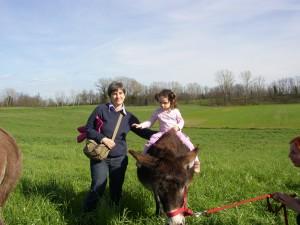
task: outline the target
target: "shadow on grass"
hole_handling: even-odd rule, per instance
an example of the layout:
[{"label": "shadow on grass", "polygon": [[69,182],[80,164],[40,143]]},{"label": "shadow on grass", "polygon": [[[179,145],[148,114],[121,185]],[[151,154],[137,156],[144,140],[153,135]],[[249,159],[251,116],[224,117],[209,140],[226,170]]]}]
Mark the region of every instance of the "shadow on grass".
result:
[{"label": "shadow on grass", "polygon": [[[47,203],[44,209],[47,218],[53,208],[61,215],[61,219],[60,224],[73,225],[100,225],[123,224],[164,224],[164,218],[154,216],[154,200],[149,201],[141,192],[132,193],[124,191],[123,194],[123,199],[120,208],[112,207],[110,204],[108,190],[106,190],[105,194],[101,200],[95,212],[85,214],[82,211],[82,204],[87,192],[79,192],[75,190],[70,182],[61,183],[54,179],[50,179],[41,181],[34,181],[28,178],[23,178],[20,183],[20,191],[27,199],[41,198],[46,200],[52,206],[50,207]],[[239,221],[236,215],[230,214],[232,216],[222,216],[217,214],[209,217],[202,217],[198,218],[194,217],[190,217],[186,218],[188,224],[204,224],[208,225],[239,224]],[[265,221],[261,221],[259,217],[248,215],[253,218],[246,219],[247,224],[266,224]],[[278,223],[283,225],[281,215],[278,215]],[[149,207],[150,204],[151,210]]]},{"label": "shadow on grass", "polygon": [[300,187],[299,183],[292,182],[287,184],[286,183],[286,187],[292,190],[299,190],[300,188]]},{"label": "shadow on grass", "polygon": [[97,209],[93,212],[89,213],[83,213],[82,208],[83,202],[88,190],[81,192],[76,192],[70,183],[63,183],[59,182],[54,179],[51,179],[40,182],[33,181],[27,178],[23,178],[20,183],[20,191],[28,198],[41,197],[48,200],[50,203],[54,204],[54,208],[58,210],[65,224],[72,225],[110,225],[112,220],[118,221],[124,214],[129,220],[139,218],[137,216],[148,217],[144,204],[145,203],[140,195],[133,195],[127,192],[123,192],[123,198],[120,207],[112,206],[110,203],[108,189],[99,202]]}]

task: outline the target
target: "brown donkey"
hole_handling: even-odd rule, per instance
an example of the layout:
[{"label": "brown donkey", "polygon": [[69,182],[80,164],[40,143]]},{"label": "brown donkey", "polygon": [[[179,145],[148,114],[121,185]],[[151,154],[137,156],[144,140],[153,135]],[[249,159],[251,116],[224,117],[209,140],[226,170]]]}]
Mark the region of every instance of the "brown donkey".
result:
[{"label": "brown donkey", "polygon": [[156,205],[156,214],[159,215],[162,211],[168,216],[168,225],[184,225],[185,221],[184,216],[191,215],[192,211],[187,208],[187,188],[192,180],[194,171],[191,164],[193,164],[198,152],[198,147],[191,151],[183,144],[176,134],[176,133],[173,129],[166,133],[154,144],[148,150],[147,154],[143,154],[129,149],[130,154],[137,160],[138,164],[137,172],[138,178],[142,184],[153,192]]},{"label": "brown donkey", "polygon": [[[7,132],[0,128],[0,209],[4,206],[9,194],[12,190],[16,184],[20,176],[22,164],[22,155],[13,137],[8,134]],[[0,225],[4,225],[4,222],[0,219]]]}]

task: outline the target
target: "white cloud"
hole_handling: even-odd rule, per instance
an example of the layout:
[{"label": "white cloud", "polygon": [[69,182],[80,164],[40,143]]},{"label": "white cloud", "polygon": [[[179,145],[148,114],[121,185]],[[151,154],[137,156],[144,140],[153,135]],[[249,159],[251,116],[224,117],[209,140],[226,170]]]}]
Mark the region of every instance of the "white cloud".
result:
[{"label": "white cloud", "polygon": [[0,74],[0,80],[4,80],[9,79],[14,77],[10,74]]},{"label": "white cloud", "polygon": [[[187,1],[175,0],[161,1],[157,0],[125,1],[52,1],[44,3],[29,0],[22,4],[15,5],[14,1],[0,3],[0,24],[3,31],[0,37],[0,73],[1,87],[10,87],[31,93],[37,90],[42,94],[49,95],[60,90],[83,89],[95,88],[94,83],[101,77],[128,76],[146,84],[155,81],[178,81],[182,83],[197,82],[202,85],[215,86],[214,74],[221,69],[231,69],[236,75],[245,70],[249,70],[256,76],[260,75],[270,81],[287,76],[299,76],[300,66],[298,62],[300,45],[300,2],[291,0],[249,0]],[[10,81],[9,77],[5,78],[9,74],[13,74],[14,82]],[[26,90],[26,85],[31,87]]]}]

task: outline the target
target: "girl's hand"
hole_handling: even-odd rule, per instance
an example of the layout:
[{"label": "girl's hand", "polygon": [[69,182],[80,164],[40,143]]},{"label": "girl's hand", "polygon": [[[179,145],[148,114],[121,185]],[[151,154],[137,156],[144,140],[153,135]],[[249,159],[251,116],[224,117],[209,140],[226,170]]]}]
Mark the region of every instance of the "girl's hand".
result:
[{"label": "girl's hand", "polygon": [[142,126],[143,125],[139,124],[134,123],[133,125],[132,123],[132,127],[138,128],[142,128]]},{"label": "girl's hand", "polygon": [[115,146],[115,142],[111,139],[105,137],[105,138],[102,139],[101,142],[106,145],[109,149],[111,149]]},{"label": "girl's hand", "polygon": [[176,125],[172,128],[176,131],[180,131],[180,128]]}]

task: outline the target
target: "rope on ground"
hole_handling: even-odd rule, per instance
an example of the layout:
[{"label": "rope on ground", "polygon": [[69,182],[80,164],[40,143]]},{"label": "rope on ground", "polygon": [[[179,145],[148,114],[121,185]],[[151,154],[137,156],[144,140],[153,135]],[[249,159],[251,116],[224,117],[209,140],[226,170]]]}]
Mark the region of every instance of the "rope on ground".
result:
[{"label": "rope on ground", "polygon": [[263,194],[265,195],[256,196],[256,197],[243,200],[229,204],[218,207],[213,208],[199,212],[194,212],[193,215],[197,217],[202,216],[208,216],[211,214],[217,213],[217,212],[228,209],[240,206],[241,205],[248,203],[262,200],[267,199],[267,207],[268,211],[269,211],[276,214],[276,215],[282,210],[283,210],[285,225],[288,225],[288,217],[286,205],[282,204],[279,206],[272,206],[270,199],[272,198],[272,194]]}]

